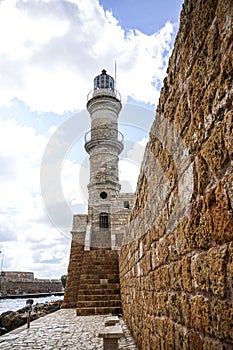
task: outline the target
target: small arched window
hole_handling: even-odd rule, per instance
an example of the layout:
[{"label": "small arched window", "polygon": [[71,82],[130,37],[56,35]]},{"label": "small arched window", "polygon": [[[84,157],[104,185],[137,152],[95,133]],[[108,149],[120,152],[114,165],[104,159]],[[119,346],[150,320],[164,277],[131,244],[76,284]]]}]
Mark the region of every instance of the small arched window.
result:
[{"label": "small arched window", "polygon": [[108,229],[109,227],[109,218],[108,213],[101,213],[100,216],[100,228],[103,229]]}]

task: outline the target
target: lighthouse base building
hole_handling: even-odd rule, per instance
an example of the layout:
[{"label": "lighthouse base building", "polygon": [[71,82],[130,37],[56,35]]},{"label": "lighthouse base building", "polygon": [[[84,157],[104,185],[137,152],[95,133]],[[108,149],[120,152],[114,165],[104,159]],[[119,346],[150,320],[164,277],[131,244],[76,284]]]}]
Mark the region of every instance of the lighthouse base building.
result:
[{"label": "lighthouse base building", "polygon": [[89,155],[90,163],[90,181],[88,185],[88,214],[78,214],[73,216],[72,238],[67,280],[63,304],[63,308],[77,308],[77,315],[88,315],[113,313],[117,314],[121,312],[118,255],[128,224],[129,215],[134,195],[130,193],[121,193],[118,172],[119,155],[122,151],[124,146],[124,137],[118,129],[118,116],[121,109],[121,103],[120,94],[114,89],[114,79],[103,70],[101,74],[94,79],[94,89],[88,95],[87,107],[91,120],[91,129],[85,136],[85,149]]}]

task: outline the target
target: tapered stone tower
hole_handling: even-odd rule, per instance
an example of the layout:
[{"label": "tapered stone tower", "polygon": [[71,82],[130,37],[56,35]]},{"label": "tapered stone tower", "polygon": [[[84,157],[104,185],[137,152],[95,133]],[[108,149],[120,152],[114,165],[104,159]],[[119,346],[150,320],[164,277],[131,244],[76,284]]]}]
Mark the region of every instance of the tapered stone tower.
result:
[{"label": "tapered stone tower", "polygon": [[[118,117],[122,107],[120,94],[116,91],[114,79],[103,70],[101,74],[94,78],[94,88],[88,95],[87,109],[91,119],[91,130],[85,134],[85,149],[89,155],[90,163],[90,180],[88,186],[88,215],[78,214],[73,216],[72,240],[67,282],[64,298],[63,307],[77,307],[77,314],[81,315],[119,311],[120,307],[120,297],[118,267],[118,251],[121,247],[123,238],[128,222],[129,211],[133,198],[133,193],[120,193],[119,172],[118,168],[119,156],[123,149],[124,137],[118,129]],[[88,299],[86,294],[90,295]]]},{"label": "tapered stone tower", "polygon": [[120,95],[114,88],[114,79],[103,70],[101,75],[97,76],[94,80],[94,90],[89,93],[88,98],[87,108],[90,114],[91,122],[91,131],[86,134],[85,141],[85,148],[90,156],[90,182],[88,186],[89,195],[88,212],[88,218],[91,225],[91,247],[97,247],[108,248],[113,247],[115,239],[111,230],[112,225],[111,214],[114,214],[111,203],[118,198],[120,188],[118,170],[119,155],[123,149],[123,136],[118,130],[118,115],[121,109]]}]

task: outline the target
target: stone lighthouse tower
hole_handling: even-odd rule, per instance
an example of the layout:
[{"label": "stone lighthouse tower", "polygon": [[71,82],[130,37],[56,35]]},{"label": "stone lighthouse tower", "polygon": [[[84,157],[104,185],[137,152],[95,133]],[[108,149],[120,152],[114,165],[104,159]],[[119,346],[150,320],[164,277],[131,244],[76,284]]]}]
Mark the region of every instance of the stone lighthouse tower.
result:
[{"label": "stone lighthouse tower", "polygon": [[114,212],[117,208],[114,202],[119,198],[120,187],[119,180],[118,167],[119,155],[123,149],[123,136],[118,129],[118,117],[121,107],[120,94],[114,89],[114,79],[104,71],[94,79],[94,89],[88,95],[87,108],[90,114],[91,122],[91,130],[85,135],[85,148],[90,156],[90,181],[88,187],[89,194],[88,209],[88,222],[91,232],[91,239],[90,243],[92,247],[107,248],[115,246],[114,226],[113,222],[115,217]]},{"label": "stone lighthouse tower", "polygon": [[85,150],[89,154],[90,166],[90,178],[88,186],[88,214],[77,214],[73,215],[72,239],[67,281],[64,297],[63,307],[77,307],[77,315],[99,314],[113,312],[119,312],[121,307],[120,297],[118,267],[118,251],[121,247],[124,235],[126,231],[133,195],[132,193],[121,193],[120,189],[118,164],[119,156],[123,149],[124,137],[118,129],[118,117],[122,107],[120,94],[116,91],[114,79],[104,70],[94,78],[94,89],[88,94],[87,107],[91,120],[91,130],[85,134]]}]

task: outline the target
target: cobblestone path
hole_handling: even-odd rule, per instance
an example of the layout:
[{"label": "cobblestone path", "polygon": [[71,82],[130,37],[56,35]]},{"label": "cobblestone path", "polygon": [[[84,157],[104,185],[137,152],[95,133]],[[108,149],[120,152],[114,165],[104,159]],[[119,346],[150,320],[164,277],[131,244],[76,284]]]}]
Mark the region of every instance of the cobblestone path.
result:
[{"label": "cobblestone path", "polygon": [[[0,337],[0,349],[5,350],[15,350],[28,349],[33,350],[37,349],[56,350],[92,350],[103,349],[103,340],[98,337],[99,330],[104,327],[105,319],[109,316],[76,316],[76,310],[72,309],[62,309],[58,311],[40,318],[32,322],[29,330],[26,325],[25,325]],[[125,336],[119,340],[119,350],[127,349],[132,350],[137,350],[135,343],[122,319],[120,321]]]}]

